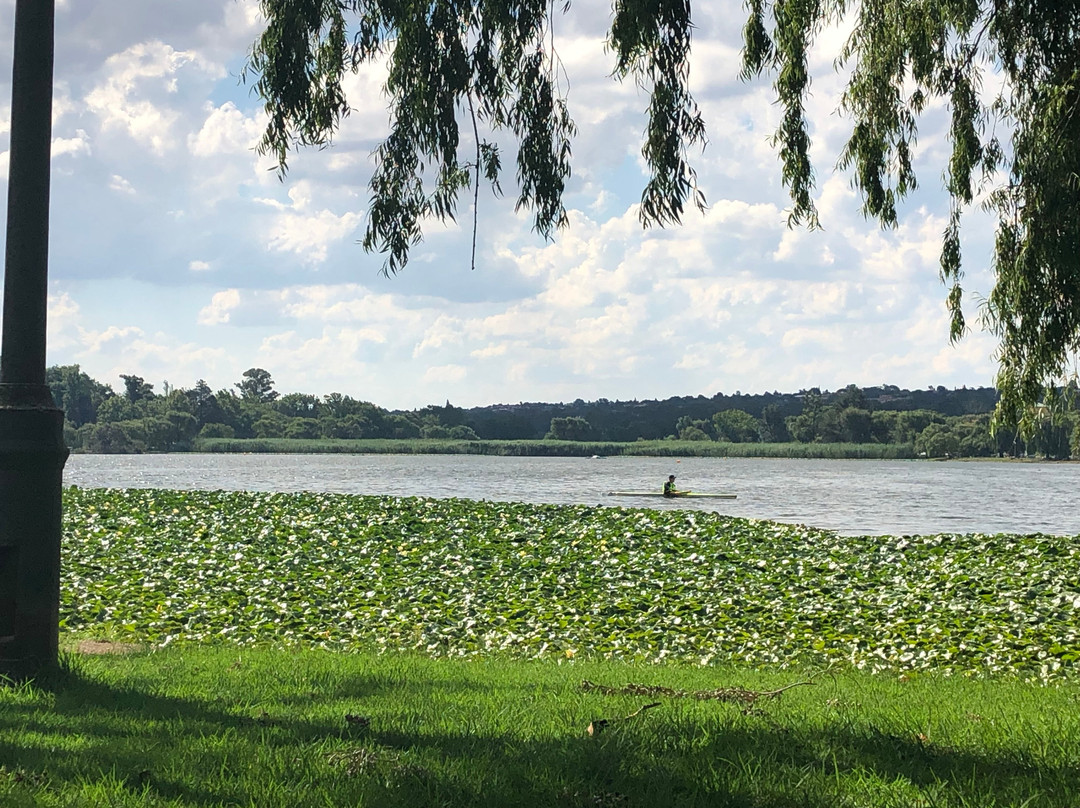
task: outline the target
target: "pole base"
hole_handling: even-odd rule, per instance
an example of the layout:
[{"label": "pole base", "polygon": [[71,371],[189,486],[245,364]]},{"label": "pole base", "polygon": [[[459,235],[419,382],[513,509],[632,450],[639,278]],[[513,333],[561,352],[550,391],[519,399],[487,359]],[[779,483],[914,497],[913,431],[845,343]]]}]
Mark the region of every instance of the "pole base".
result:
[{"label": "pole base", "polygon": [[0,676],[23,679],[55,666],[58,658],[60,551],[62,528],[62,470],[69,452],[63,443],[63,413],[54,406],[42,406],[41,391],[27,389],[38,385],[0,385]]}]

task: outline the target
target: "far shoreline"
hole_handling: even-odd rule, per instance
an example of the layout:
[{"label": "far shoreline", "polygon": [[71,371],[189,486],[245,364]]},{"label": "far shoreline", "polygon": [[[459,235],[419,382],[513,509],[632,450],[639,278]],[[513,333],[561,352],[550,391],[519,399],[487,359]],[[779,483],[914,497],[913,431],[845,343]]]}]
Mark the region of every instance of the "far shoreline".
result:
[{"label": "far shoreline", "polygon": [[1035,464],[1048,463],[1075,463],[1079,460],[1000,456],[978,457],[919,457],[911,444],[795,443],[737,443],[665,440],[623,442],[601,441],[411,439],[265,439],[203,438],[195,441],[190,451],[182,454],[353,454],[446,455],[450,454],[521,457],[572,457],[601,460],[610,457],[666,457],[681,458],[704,457],[726,458],[915,460],[933,462],[1003,462]]}]

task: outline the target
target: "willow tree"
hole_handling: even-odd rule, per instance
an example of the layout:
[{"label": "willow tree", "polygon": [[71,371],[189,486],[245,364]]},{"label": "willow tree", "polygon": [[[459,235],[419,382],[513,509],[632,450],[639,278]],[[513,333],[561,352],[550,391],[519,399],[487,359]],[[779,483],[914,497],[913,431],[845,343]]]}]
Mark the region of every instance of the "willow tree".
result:
[{"label": "willow tree", "polygon": [[1080,2],[1066,0],[748,0],[750,15],[744,30],[743,78],[771,73],[783,116],[775,136],[793,203],[791,221],[816,226],[813,168],[807,156],[810,140],[803,104],[811,83],[807,55],[824,28],[846,23],[852,27],[836,63],[850,71],[840,109],[854,124],[837,162],[862,193],[863,212],[889,228],[897,223],[897,202],[917,186],[913,158],[921,113],[934,101],[944,101],[950,113],[950,157],[942,172],[952,205],[942,244],[939,274],[947,287],[953,341],[965,333],[960,237],[962,212],[977,201],[998,217],[992,264],[996,282],[982,310],[987,327],[1000,339],[997,423],[1018,423],[1030,434],[1044,410],[1034,405],[1049,401],[1080,350]]},{"label": "willow tree", "polygon": [[[853,119],[852,135],[838,159],[862,193],[864,212],[889,227],[897,223],[897,202],[916,186],[913,158],[920,114],[935,99],[945,99],[951,112],[952,153],[944,177],[953,204],[940,259],[955,340],[964,333],[960,232],[961,214],[980,199],[999,215],[994,262],[997,281],[984,310],[989,327],[1000,339],[999,416],[1006,421],[1022,420],[1063,375],[1080,345],[1080,121],[1079,104],[1080,5],[1074,0],[747,0],[743,76],[773,74],[783,118],[775,137],[792,203],[790,223],[817,226],[804,99],[810,87],[807,56],[819,33],[852,17],[853,29],[837,61],[851,70],[841,109]],[[261,0],[267,27],[252,48],[247,69],[270,117],[259,149],[276,157],[282,174],[295,147],[328,144],[349,107],[341,82],[348,72],[385,57],[391,132],[376,150],[364,248],[386,254],[385,273],[402,270],[427,218],[453,219],[459,195],[487,183],[499,192],[502,172],[500,140],[516,141],[517,207],[532,211],[534,229],[548,238],[568,220],[562,203],[574,132],[552,36],[552,0]],[[687,204],[705,205],[686,154],[705,139],[704,123],[687,85],[692,26],[690,0],[614,0],[608,40],[616,79],[632,78],[649,93],[642,155],[650,173],[642,195],[640,217],[645,226],[678,223]],[[982,90],[988,73],[1001,78],[1002,91],[990,98]],[[463,146],[461,128],[472,134]]]},{"label": "willow tree", "polygon": [[[453,219],[460,194],[471,189],[475,198],[482,181],[501,193],[502,157],[499,139],[516,141],[517,208],[532,211],[534,229],[548,238],[568,221],[561,197],[571,170],[571,140],[576,131],[566,103],[564,74],[552,40],[552,0],[261,0],[267,26],[252,48],[246,71],[266,105],[269,121],[258,150],[276,156],[282,174],[294,147],[327,144],[350,108],[341,83],[347,72],[385,57],[388,69],[384,90],[390,105],[390,133],[376,150],[364,247],[385,254],[384,273],[394,274],[406,265],[410,248],[421,239],[424,218]],[[642,223],[662,225],[678,222],[687,203],[705,206],[686,156],[691,145],[704,143],[704,123],[687,86],[692,24],[689,0],[649,3],[617,1],[608,43],[615,55],[615,75],[634,78],[649,92],[648,122],[642,154],[652,173],[642,194]],[[461,127],[471,135],[468,148],[462,146]]]}]

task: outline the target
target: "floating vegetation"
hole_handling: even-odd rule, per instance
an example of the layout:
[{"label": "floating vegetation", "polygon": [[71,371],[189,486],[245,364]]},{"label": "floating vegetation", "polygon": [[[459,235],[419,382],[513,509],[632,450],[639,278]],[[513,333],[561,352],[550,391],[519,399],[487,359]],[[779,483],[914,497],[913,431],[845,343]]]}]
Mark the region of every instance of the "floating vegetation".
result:
[{"label": "floating vegetation", "polygon": [[1080,648],[1080,536],[951,534],[910,537],[846,537],[820,529],[699,512],[340,495],[146,490],[70,490],[65,491],[65,537],[61,609],[63,629],[84,636],[153,644],[214,641],[413,651],[435,656],[598,657],[703,663],[732,661],[772,667],[846,662],[859,668],[1056,678],[1076,669]]}]

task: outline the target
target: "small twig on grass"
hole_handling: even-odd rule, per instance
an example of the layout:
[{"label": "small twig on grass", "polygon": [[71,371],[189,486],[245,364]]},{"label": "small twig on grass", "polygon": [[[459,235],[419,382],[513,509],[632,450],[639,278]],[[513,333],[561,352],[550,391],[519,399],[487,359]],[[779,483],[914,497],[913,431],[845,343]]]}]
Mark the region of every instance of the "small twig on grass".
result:
[{"label": "small twig on grass", "polygon": [[688,691],[662,686],[632,683],[617,687],[599,685],[587,680],[582,680],[581,689],[587,692],[597,692],[603,695],[635,695],[664,696],[674,698],[692,698],[696,700],[712,700],[743,704],[748,709],[752,707],[760,700],[777,698],[786,691],[795,687],[817,684],[812,679],[789,684],[777,689],[768,691],[754,691],[739,687],[724,687],[711,690]]},{"label": "small twig on grass", "polygon": [[590,736],[594,736],[614,722],[619,721],[624,721],[634,718],[644,711],[661,705],[660,701],[644,705],[632,713],[621,718],[605,719],[596,719],[591,722],[587,728],[587,732]]},{"label": "small twig on grass", "polygon": [[345,750],[330,753],[326,757],[327,761],[333,765],[341,766],[351,775],[365,774],[378,765],[381,761],[379,752],[365,747]]},{"label": "small twig on grass", "polygon": [[617,687],[599,685],[587,680],[582,680],[581,689],[587,692],[593,691],[605,695],[633,695],[664,696],[674,698],[692,698],[696,700],[713,700],[743,704],[747,713],[760,700],[777,698],[786,691],[795,687],[817,684],[818,679],[833,672],[836,663],[831,663],[827,668],[811,673],[806,681],[795,682],[773,690],[765,691],[755,691],[735,686],[718,688],[711,690],[689,691],[663,686],[632,683]]}]

